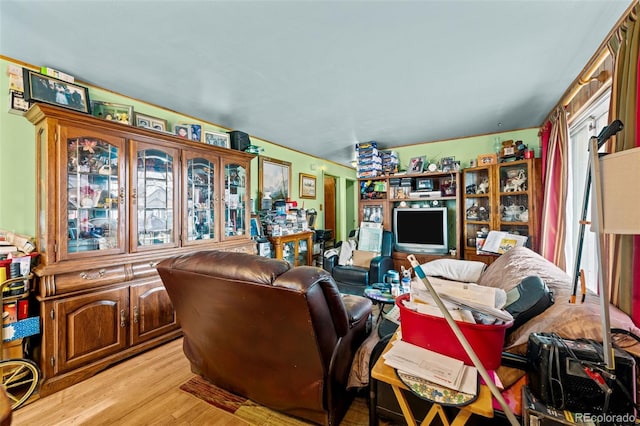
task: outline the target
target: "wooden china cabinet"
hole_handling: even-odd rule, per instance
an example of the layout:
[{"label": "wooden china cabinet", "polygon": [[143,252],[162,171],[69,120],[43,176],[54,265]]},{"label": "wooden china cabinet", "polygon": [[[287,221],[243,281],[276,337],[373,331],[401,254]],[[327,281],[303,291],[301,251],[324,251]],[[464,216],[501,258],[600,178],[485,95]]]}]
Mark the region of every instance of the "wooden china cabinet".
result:
[{"label": "wooden china cabinet", "polygon": [[47,395],[91,376],[108,366],[179,336],[181,332],[173,308],[155,268],[157,263],[167,257],[194,250],[213,249],[256,253],[248,231],[250,220],[250,162],[254,155],[182,139],[170,134],[130,126],[44,104],[36,104],[25,115],[36,126],[37,178],[37,248],[40,253],[40,263],[35,271],[42,333],[37,357],[42,373],[40,396]]}]

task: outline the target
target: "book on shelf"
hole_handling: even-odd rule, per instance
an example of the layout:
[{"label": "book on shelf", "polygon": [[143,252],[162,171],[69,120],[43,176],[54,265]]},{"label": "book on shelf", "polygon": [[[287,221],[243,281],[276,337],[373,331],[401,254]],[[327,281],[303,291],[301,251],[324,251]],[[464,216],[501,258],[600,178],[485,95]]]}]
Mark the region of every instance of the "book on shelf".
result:
[{"label": "book on shelf", "polygon": [[503,254],[512,248],[517,247],[524,246],[528,240],[528,236],[513,234],[503,231],[490,231],[487,236],[481,248],[480,253],[495,254]]}]

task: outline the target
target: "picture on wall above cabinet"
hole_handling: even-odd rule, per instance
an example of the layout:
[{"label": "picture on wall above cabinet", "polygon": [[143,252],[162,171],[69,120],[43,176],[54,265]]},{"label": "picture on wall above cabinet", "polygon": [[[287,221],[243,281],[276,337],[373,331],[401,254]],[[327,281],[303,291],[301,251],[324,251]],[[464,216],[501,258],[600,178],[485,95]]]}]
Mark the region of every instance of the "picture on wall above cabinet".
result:
[{"label": "picture on wall above cabinet", "polygon": [[24,97],[26,101],[33,101],[42,102],[66,108],[85,113],[89,113],[91,104],[89,98],[89,93],[88,88],[61,80],[24,68],[23,69]]},{"label": "picture on wall above cabinet", "polygon": [[211,131],[204,131],[204,140],[203,140],[206,144],[226,148],[230,148],[230,135],[226,133],[217,132]]},{"label": "picture on wall above cabinet", "polygon": [[124,124],[133,125],[133,106],[129,105],[98,101],[92,101],[91,104],[92,115],[106,120],[119,122]]},{"label": "picture on wall above cabinet", "polygon": [[134,120],[136,127],[146,128],[149,129],[166,132],[168,124],[166,120],[155,117],[150,116],[135,112],[134,115]]}]

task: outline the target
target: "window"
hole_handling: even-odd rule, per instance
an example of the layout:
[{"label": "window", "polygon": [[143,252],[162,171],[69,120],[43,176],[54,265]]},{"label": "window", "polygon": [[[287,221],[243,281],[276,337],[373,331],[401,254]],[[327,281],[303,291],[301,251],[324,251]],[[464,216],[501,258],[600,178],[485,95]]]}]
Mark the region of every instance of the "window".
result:
[{"label": "window", "polygon": [[[569,170],[566,211],[567,229],[565,251],[567,262],[567,272],[573,277],[574,268],[579,240],[579,228],[583,213],[583,201],[587,172],[589,152],[588,147],[590,138],[599,134],[603,128],[608,125],[608,114],[610,98],[609,91],[598,98],[580,115],[569,121],[569,135],[568,166]],[[596,256],[596,236],[591,230],[590,226],[586,224],[585,229],[579,269],[584,270],[587,288],[596,292],[598,287],[598,268],[599,262]],[[587,205],[587,213],[585,217],[587,221],[591,221],[591,194],[589,194],[589,201]]]}]

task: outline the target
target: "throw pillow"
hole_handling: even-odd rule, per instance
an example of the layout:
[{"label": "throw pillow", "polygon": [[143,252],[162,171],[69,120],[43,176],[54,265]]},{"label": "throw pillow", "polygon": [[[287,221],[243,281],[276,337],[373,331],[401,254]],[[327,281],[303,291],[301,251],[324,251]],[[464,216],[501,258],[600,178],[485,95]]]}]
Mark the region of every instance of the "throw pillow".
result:
[{"label": "throw pillow", "polygon": [[428,276],[440,277],[454,281],[473,283],[477,283],[486,267],[484,262],[453,259],[437,259],[421,265],[423,272]]}]

